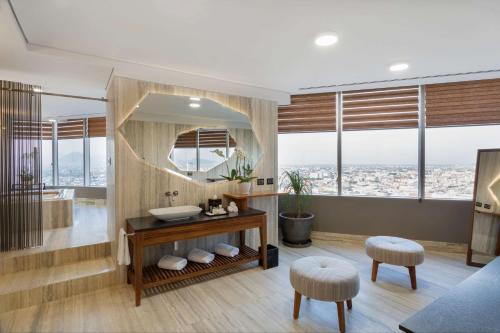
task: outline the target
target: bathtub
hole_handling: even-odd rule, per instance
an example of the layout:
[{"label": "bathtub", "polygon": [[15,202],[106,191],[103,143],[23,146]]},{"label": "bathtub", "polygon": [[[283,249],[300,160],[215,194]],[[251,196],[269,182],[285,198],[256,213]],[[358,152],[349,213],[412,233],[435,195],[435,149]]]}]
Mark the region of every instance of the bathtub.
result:
[{"label": "bathtub", "polygon": [[42,191],[42,211],[43,229],[49,229],[67,227],[73,225],[73,209],[74,189],[52,189]]}]

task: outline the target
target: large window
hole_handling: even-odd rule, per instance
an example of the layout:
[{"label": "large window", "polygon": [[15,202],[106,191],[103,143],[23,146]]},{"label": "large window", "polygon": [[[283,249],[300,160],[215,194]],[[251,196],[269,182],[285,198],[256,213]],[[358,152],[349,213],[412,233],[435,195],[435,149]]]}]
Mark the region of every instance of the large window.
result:
[{"label": "large window", "polygon": [[59,180],[58,185],[65,186],[85,186],[84,179],[84,169],[83,138],[79,139],[68,139],[58,140],[58,168]]},{"label": "large window", "polygon": [[280,175],[286,170],[297,169],[310,180],[313,194],[337,194],[337,132],[325,132],[323,133],[298,133],[280,134],[278,137],[278,162]]},{"label": "large window", "polygon": [[53,151],[52,146],[52,140],[42,140],[42,182],[47,186],[53,185],[53,165],[52,156]]},{"label": "large window", "polygon": [[[53,125],[50,123],[42,123],[42,179],[46,186],[91,186],[102,187],[106,186],[106,126],[104,117],[97,118],[65,120],[57,121],[57,133],[52,132]],[[55,151],[53,149],[53,139],[57,143]],[[57,175],[57,179],[53,179],[54,172]]]},{"label": "large window", "polygon": [[418,136],[417,129],[393,129],[389,130],[351,131],[342,133],[342,153],[342,195],[410,197],[416,197],[418,193],[418,168],[417,164],[418,156]]},{"label": "large window", "polygon": [[[472,198],[477,150],[500,148],[500,79],[485,80],[413,86],[338,92],[335,97],[331,93],[292,95],[291,104],[278,109],[278,128],[279,134],[279,152],[278,157],[280,173],[288,169],[299,169],[314,183],[314,194],[336,194],[335,180],[341,184],[341,195],[459,199],[468,200]],[[334,121],[342,115],[341,148],[338,158]],[[342,174],[336,177],[337,160],[341,161]],[[336,100],[336,106],[331,105]]]},{"label": "large window", "polygon": [[89,152],[90,186],[106,187],[106,137],[91,137],[89,140]]},{"label": "large window", "polygon": [[445,127],[431,128],[426,129],[426,159],[425,182],[425,193],[426,197],[433,198],[472,199],[477,151],[479,149],[496,148],[500,147],[500,125],[494,126]]}]

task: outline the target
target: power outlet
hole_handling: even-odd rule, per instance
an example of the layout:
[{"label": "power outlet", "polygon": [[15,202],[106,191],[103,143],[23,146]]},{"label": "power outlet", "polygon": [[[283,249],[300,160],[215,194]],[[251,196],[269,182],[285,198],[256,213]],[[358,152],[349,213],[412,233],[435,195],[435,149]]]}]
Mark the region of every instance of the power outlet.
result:
[{"label": "power outlet", "polygon": [[272,178],[267,178],[266,183],[268,184],[266,185],[270,185],[274,184],[274,179]]},{"label": "power outlet", "polygon": [[258,178],[257,181],[257,185],[264,185],[265,181],[263,178]]}]

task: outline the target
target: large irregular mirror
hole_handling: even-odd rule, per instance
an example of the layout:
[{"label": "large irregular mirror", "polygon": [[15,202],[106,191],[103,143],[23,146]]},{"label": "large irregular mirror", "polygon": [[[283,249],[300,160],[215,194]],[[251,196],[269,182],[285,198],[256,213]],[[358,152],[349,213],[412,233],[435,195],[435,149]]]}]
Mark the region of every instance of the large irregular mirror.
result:
[{"label": "large irregular mirror", "polygon": [[261,156],[261,148],[257,139],[253,132],[249,119],[246,115],[207,98],[201,98],[193,96],[181,96],[161,94],[149,94],[141,102],[120,130],[137,156],[158,167],[164,168],[203,183],[222,181],[230,174],[232,169],[245,166],[254,169]]}]

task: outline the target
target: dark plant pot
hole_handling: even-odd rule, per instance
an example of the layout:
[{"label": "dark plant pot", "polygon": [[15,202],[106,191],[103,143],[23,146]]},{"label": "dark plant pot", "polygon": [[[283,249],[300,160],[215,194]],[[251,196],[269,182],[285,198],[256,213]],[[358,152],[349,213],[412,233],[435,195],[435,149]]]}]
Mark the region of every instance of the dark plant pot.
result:
[{"label": "dark plant pot", "polygon": [[290,247],[307,247],[311,245],[310,235],[311,235],[312,226],[314,219],[314,214],[308,213],[303,213],[300,217],[296,217],[294,214],[283,212],[278,214],[279,216],[282,228],[283,238],[283,244]]}]

